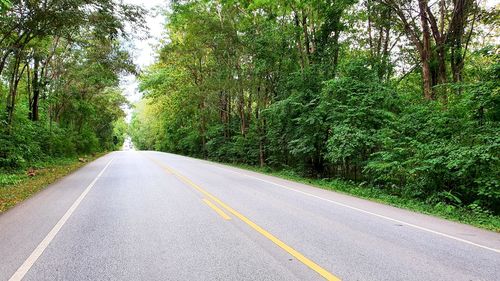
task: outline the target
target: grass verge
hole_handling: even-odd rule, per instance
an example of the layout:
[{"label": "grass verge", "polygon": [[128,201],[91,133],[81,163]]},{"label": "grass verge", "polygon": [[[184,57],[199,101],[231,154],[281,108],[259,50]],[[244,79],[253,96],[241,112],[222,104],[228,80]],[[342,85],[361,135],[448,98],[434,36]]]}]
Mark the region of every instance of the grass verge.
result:
[{"label": "grass verge", "polygon": [[405,198],[391,194],[386,190],[368,186],[362,186],[335,179],[318,179],[306,178],[289,171],[277,171],[266,168],[230,163],[223,163],[228,165],[261,173],[313,186],[324,189],[338,192],[405,209],[442,218],[470,225],[500,233],[500,217],[476,208],[470,207],[462,207],[439,203],[434,205],[412,198]]},{"label": "grass verge", "polygon": [[90,162],[103,155],[104,153],[93,156],[52,159],[44,162],[34,163],[32,167],[28,170],[11,172],[0,171],[0,214],[15,206],[46,187],[48,185],[67,175]]}]

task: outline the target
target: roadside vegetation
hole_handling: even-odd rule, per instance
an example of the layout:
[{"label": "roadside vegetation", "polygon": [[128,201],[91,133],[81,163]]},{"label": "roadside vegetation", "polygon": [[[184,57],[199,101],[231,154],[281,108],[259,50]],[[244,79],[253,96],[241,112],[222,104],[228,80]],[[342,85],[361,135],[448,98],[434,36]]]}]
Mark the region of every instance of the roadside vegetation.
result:
[{"label": "roadside vegetation", "polygon": [[15,179],[17,174],[42,163],[52,164],[69,157],[76,159],[81,155],[114,149],[122,143],[127,127],[123,119],[125,115],[122,109],[127,103],[118,86],[120,74],[137,73],[128,51],[121,47],[118,40],[129,36],[125,31],[125,23],[133,24],[141,30],[143,10],[135,5],[126,5],[113,0],[69,1],[29,1],[3,0],[0,6],[0,170],[4,180]]},{"label": "roadside vegetation", "polygon": [[268,169],[291,178],[369,198],[497,230],[500,213],[500,51],[498,43],[499,10],[483,1],[368,0],[302,1],[172,1],[167,16],[166,37],[159,49],[157,62],[141,74],[141,88],[145,95],[137,107],[129,131],[138,149],[152,149]]},{"label": "roadside vegetation", "polygon": [[59,158],[51,158],[39,163],[32,163],[32,166],[26,171],[19,170],[6,172],[4,171],[0,172],[0,213],[7,211],[10,208],[23,201],[44,188],[48,185],[67,175],[103,154],[96,154],[91,156]]},{"label": "roadside vegetation", "polygon": [[119,43],[119,39],[130,36],[125,32],[125,24],[132,24],[139,30],[143,29],[143,10],[135,5],[126,5],[114,0],[29,1],[1,0],[0,5],[0,212],[32,194],[47,184],[75,169],[83,163],[77,160],[85,155],[112,150],[122,145],[127,128],[124,119],[125,115],[122,109],[128,103],[118,87],[120,74],[138,73],[130,55]]},{"label": "roadside vegetation", "polygon": [[332,178],[316,178],[306,177],[289,170],[274,170],[268,167],[263,167],[234,163],[225,163],[236,167],[253,171],[274,176],[288,180],[314,186],[320,188],[347,194],[377,202],[405,209],[467,224],[497,232],[500,232],[500,216],[472,205],[466,207],[453,205],[442,203],[433,204],[416,198],[408,197],[403,197],[386,189],[377,188],[374,186],[366,186],[366,184]]}]

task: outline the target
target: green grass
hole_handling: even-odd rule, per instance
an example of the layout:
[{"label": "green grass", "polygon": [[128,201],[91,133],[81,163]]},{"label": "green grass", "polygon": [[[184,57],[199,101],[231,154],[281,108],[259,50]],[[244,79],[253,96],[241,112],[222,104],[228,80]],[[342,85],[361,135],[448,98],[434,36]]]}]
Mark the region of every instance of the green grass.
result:
[{"label": "green grass", "polygon": [[85,159],[85,162],[80,162],[78,157],[50,159],[44,162],[39,162],[33,163],[31,167],[35,172],[35,176],[28,176],[27,170],[17,171],[0,171],[0,213],[4,212],[25,200],[34,194],[38,192],[50,184],[65,176],[102,155],[100,154],[95,156],[81,157]]},{"label": "green grass", "polygon": [[342,193],[397,207],[462,223],[497,232],[500,232],[500,216],[494,215],[478,208],[470,207],[461,207],[440,203],[434,205],[412,198],[407,198],[390,194],[389,191],[365,185],[362,186],[340,180],[332,179],[316,179],[303,177],[293,172],[284,170],[280,171],[252,166],[230,163],[224,163],[232,166],[274,176],[288,180]]}]

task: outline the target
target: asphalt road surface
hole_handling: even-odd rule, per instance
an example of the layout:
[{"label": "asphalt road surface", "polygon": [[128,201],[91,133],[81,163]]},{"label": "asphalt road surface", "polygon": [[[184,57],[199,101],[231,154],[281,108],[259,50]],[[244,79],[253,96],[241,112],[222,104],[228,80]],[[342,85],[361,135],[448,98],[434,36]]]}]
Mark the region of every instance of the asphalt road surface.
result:
[{"label": "asphalt road surface", "polygon": [[0,216],[0,280],[323,280],[500,280],[500,234],[491,232],[276,178],[248,171],[176,155],[154,152],[125,151],[110,153],[50,186],[28,200]]}]

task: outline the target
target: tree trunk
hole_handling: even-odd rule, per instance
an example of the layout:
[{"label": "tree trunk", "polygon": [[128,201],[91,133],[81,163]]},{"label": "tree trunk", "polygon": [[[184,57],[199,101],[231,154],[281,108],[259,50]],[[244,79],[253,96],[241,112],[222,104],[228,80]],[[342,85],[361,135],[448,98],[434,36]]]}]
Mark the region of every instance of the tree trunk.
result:
[{"label": "tree trunk", "polygon": [[340,50],[339,45],[340,30],[336,30],[334,34],[333,41],[333,49],[334,51],[333,56],[332,77],[334,77],[336,76],[336,72],[338,67],[338,63],[339,51]]},{"label": "tree trunk", "polygon": [[[437,58],[437,68],[434,69],[432,77],[433,77],[433,81],[432,85],[434,86],[446,83],[447,82],[446,71],[446,36],[443,34],[442,29],[443,22],[445,21],[444,7],[443,6],[444,4],[441,0],[440,4],[441,6],[440,10],[441,16],[439,26],[437,20],[433,14],[429,6],[426,7],[426,12],[428,23],[430,25],[430,29],[435,42],[435,54]],[[446,93],[444,88],[441,92],[442,98],[446,98]]]},{"label": "tree trunk", "polygon": [[471,0],[453,0],[454,5],[453,16],[450,25],[450,31],[449,38],[451,49],[451,65],[453,76],[453,82],[462,82],[462,72],[464,64],[462,47],[465,28],[466,24],[466,20],[468,16],[470,9],[472,5]]},{"label": "tree trunk", "polygon": [[427,100],[431,100],[434,98],[432,90],[432,75],[430,67],[430,54],[431,50],[430,41],[430,30],[428,22],[427,13],[427,0],[419,0],[419,7],[420,17],[422,28],[422,48],[420,52],[421,61],[422,65],[422,72],[423,88],[424,96]]},{"label": "tree trunk", "polygon": [[31,109],[30,116],[32,121],[38,121],[39,119],[39,99],[40,93],[39,72],[39,67],[40,63],[39,58],[35,55],[34,59],[33,72],[32,83],[33,97],[32,102],[30,107]]},{"label": "tree trunk", "polygon": [[373,45],[372,26],[372,20],[371,13],[372,15],[371,6],[371,1],[369,0],[367,2],[366,0],[367,10],[367,17],[368,15],[367,21],[368,19],[367,26],[368,39],[370,54],[370,55],[373,60],[374,54],[373,49]]},{"label": "tree trunk", "polygon": [[223,135],[224,135],[224,139],[228,139],[229,135],[228,130],[228,125],[229,120],[228,116],[229,114],[228,107],[229,99],[228,101],[228,96],[225,91],[221,91],[220,94],[220,116],[221,122],[223,125],[224,130]]},{"label": "tree trunk", "polygon": [[201,146],[202,154],[203,158],[207,159],[206,140],[206,130],[207,126],[206,113],[206,107],[205,100],[203,96],[204,95],[200,95],[199,107],[200,113],[200,122],[199,131],[201,139]]},{"label": "tree trunk", "polygon": [[[301,70],[304,70],[305,64],[305,60],[303,50],[300,33],[301,32],[297,31],[294,33],[296,34],[297,48],[299,52]],[[297,13],[298,12],[294,11],[294,22],[297,29],[300,28],[299,18]]]},{"label": "tree trunk", "polygon": [[245,97],[242,72],[239,62],[237,62],[236,65],[238,76],[238,92],[239,96],[238,105],[238,112],[240,119],[240,128],[241,134],[242,136],[246,136],[246,132],[247,124],[245,108]]},{"label": "tree trunk", "polygon": [[[381,61],[382,61],[382,69],[383,70],[379,71],[379,76],[380,80],[386,79],[388,81],[391,75],[389,59],[390,59],[389,49],[390,37],[390,25],[389,25],[385,27],[384,44]],[[389,17],[389,13],[387,12],[383,13],[388,17]]]},{"label": "tree trunk", "polygon": [[307,16],[305,11],[303,9],[302,12],[302,26],[304,38],[304,46],[306,54],[306,65],[309,65],[310,59],[310,54],[311,56],[310,49],[310,42],[308,29],[307,22]]},{"label": "tree trunk", "polygon": [[259,158],[260,166],[261,168],[265,166],[264,148],[264,144],[263,143],[262,136],[259,141]]},{"label": "tree trunk", "polygon": [[7,99],[7,107],[8,119],[7,119],[9,127],[12,123],[13,119],[15,105],[16,103],[17,89],[23,73],[27,66],[28,65],[24,65],[24,66],[20,72],[19,69],[21,62],[20,54],[16,54],[13,73],[10,80],[10,84],[9,91]]}]

